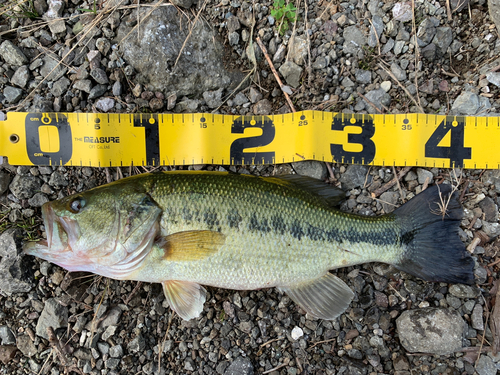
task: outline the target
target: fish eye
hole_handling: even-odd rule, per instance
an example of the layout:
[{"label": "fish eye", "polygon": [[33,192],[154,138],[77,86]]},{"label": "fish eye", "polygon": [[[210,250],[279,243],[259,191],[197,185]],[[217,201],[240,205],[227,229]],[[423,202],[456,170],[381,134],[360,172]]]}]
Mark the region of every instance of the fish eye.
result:
[{"label": "fish eye", "polygon": [[85,202],[86,203],[84,198],[78,197],[71,201],[69,205],[69,210],[73,213],[77,213],[85,206]]}]

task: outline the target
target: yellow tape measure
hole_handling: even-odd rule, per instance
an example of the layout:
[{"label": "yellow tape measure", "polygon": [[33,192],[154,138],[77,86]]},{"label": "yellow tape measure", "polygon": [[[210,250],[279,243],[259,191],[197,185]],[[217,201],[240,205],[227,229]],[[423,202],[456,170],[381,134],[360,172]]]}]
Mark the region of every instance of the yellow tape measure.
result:
[{"label": "yellow tape measure", "polygon": [[45,165],[102,166],[220,164],[228,165],[270,164],[309,160],[388,166],[403,166],[485,168],[500,168],[500,117],[461,117],[417,114],[373,115],[346,114],[314,111],[304,111],[289,114],[265,116],[239,116],[208,114],[110,114],[88,113],[8,113],[7,120],[0,122],[0,155],[7,156],[11,165]]}]

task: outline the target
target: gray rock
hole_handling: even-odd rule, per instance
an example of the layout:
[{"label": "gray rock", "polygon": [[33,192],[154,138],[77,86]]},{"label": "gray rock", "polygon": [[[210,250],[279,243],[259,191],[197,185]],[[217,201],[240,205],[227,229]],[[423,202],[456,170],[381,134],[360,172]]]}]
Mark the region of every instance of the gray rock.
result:
[{"label": "gray rock", "polygon": [[489,356],[485,355],[481,355],[479,359],[476,364],[475,369],[476,370],[478,375],[494,375],[498,374],[498,371],[493,361]]},{"label": "gray rock", "polygon": [[44,96],[37,94],[36,93],[33,97],[33,103],[32,105],[29,109],[30,112],[49,112],[53,111],[53,109],[52,102],[49,100]]},{"label": "gray rock", "polygon": [[90,90],[88,98],[90,99],[94,99],[99,97],[105,94],[107,90],[107,85],[103,85],[99,84],[95,86]]},{"label": "gray rock", "polygon": [[64,20],[65,19],[52,19],[46,18],[44,17],[48,24],[50,31],[54,34],[62,33],[66,32],[66,24]]},{"label": "gray rock", "polygon": [[433,43],[436,45],[439,56],[445,56],[448,48],[451,44],[453,40],[453,33],[451,28],[449,27],[437,27],[435,36],[433,39]]},{"label": "gray rock", "polygon": [[111,110],[114,107],[115,103],[114,99],[110,98],[100,98],[95,104],[96,108],[103,112],[107,112]]},{"label": "gray rock", "polygon": [[410,352],[421,352],[442,355],[450,354],[462,348],[462,342],[465,325],[464,321],[458,312],[446,309],[432,308],[425,308],[421,309],[404,311],[396,321],[397,329],[401,343],[406,350]]},{"label": "gray rock", "polygon": [[192,99],[190,99],[185,97],[181,99],[181,101],[176,104],[175,108],[175,112],[180,112],[178,113],[187,112],[195,112],[199,105],[200,104],[198,100]]},{"label": "gray rock", "polygon": [[49,200],[45,194],[41,193],[37,193],[27,201],[31,207],[40,207],[45,203],[49,201]]},{"label": "gray rock", "polygon": [[109,355],[114,358],[119,358],[123,357],[124,351],[123,353],[123,349],[121,345],[114,345],[116,346],[112,346],[109,350]]},{"label": "gray rock", "polygon": [[114,370],[115,369],[118,367],[121,361],[120,359],[116,358],[110,358],[105,361],[105,367],[108,369]]},{"label": "gray rock", "polygon": [[498,223],[491,223],[484,221],[482,221],[482,230],[492,239],[498,237],[500,234],[500,224]]},{"label": "gray rock", "polygon": [[452,106],[451,110],[453,114],[473,115],[485,109],[491,108],[491,104],[487,98],[481,97],[474,93],[470,92],[463,92],[456,98]]},{"label": "gray rock", "polygon": [[500,87],[500,73],[498,72],[490,72],[486,74],[486,79],[491,83],[498,87]]},{"label": "gray rock", "polygon": [[120,81],[116,81],[113,85],[112,87],[112,91],[113,95],[118,96],[120,96],[121,95],[123,90],[122,89],[122,85]]},{"label": "gray rock", "polygon": [[122,313],[122,309],[118,306],[115,306],[108,310],[106,317],[102,320],[100,327],[101,327],[105,329],[110,326],[114,326],[117,325],[119,320]]},{"label": "gray rock", "polygon": [[222,98],[223,88],[221,88],[215,91],[206,91],[203,93],[203,97],[206,103],[209,108],[214,109],[222,105]]},{"label": "gray rock", "polygon": [[194,1],[192,0],[175,0],[171,3],[182,8],[188,9],[193,5]]},{"label": "gray rock", "polygon": [[37,353],[37,349],[34,343],[31,339],[29,335],[25,334],[26,335],[19,336],[16,341],[16,345],[19,350],[27,357],[31,357],[35,355]]},{"label": "gray rock", "polygon": [[186,358],[184,365],[184,369],[191,372],[195,371],[196,367],[195,362],[190,358]]},{"label": "gray rock", "polygon": [[307,41],[305,37],[295,35],[292,39],[291,37],[288,47],[289,51],[289,58],[298,65],[302,66],[307,60],[308,56],[308,52]]},{"label": "gray rock", "polygon": [[399,2],[394,5],[394,6],[392,11],[394,19],[398,21],[405,22],[409,22],[412,18],[412,8],[410,3],[406,2]]},{"label": "gray rock", "polygon": [[382,54],[386,54],[390,52],[394,47],[395,43],[394,39],[390,38],[389,39],[383,46],[382,49]]},{"label": "gray rock", "polygon": [[234,97],[233,102],[234,104],[238,106],[242,105],[249,102],[248,98],[241,92],[240,92]]},{"label": "gray rock", "polygon": [[27,199],[33,196],[36,192],[40,191],[42,185],[42,181],[38,177],[32,176],[22,176],[16,175],[13,180],[9,187],[11,192],[13,193],[16,198],[21,199]]},{"label": "gray rock", "polygon": [[371,183],[372,176],[367,176],[369,170],[368,167],[360,165],[349,165],[346,170],[344,174],[341,175],[340,180],[342,184],[342,190],[347,191],[354,189],[352,188],[360,187],[364,186],[366,180],[367,184]]},{"label": "gray rock", "polygon": [[395,77],[400,81],[405,81],[407,78],[406,71],[401,68],[396,62],[393,62],[390,67],[391,70]]},{"label": "gray rock", "polygon": [[406,42],[402,40],[399,40],[395,42],[394,47],[394,53],[396,56],[402,53],[404,47],[406,43]]},{"label": "gray rock", "polygon": [[143,351],[146,345],[145,341],[142,335],[138,335],[132,340],[128,343],[128,347],[127,345],[129,351],[137,353]]},{"label": "gray rock", "polygon": [[422,51],[422,56],[426,59],[430,61],[433,61],[436,57],[436,48],[435,44],[431,43],[430,44],[422,48],[421,53]]},{"label": "gray rock", "polygon": [[259,90],[252,86],[249,91],[249,98],[252,103],[256,103],[263,98],[263,97]]},{"label": "gray rock", "polygon": [[313,69],[318,70],[324,69],[327,65],[327,61],[325,57],[323,56],[318,56],[315,61],[312,65]]},{"label": "gray rock", "polygon": [[96,47],[103,56],[106,56],[108,53],[111,47],[111,43],[106,39],[104,38],[100,38],[96,40]]},{"label": "gray rock", "polygon": [[82,79],[84,80],[79,80],[74,83],[73,88],[77,89],[78,90],[83,91],[89,94],[92,88],[92,83],[91,81],[87,79]]},{"label": "gray rock", "polygon": [[476,288],[472,287],[468,285],[458,284],[454,284],[449,288],[449,292],[454,296],[460,298],[476,298],[479,294],[479,290]]},{"label": "gray rock", "polygon": [[62,77],[66,72],[67,68],[58,61],[48,55],[43,58],[43,65],[40,69],[40,74],[48,81],[55,81]]},{"label": "gray rock", "polygon": [[273,57],[273,62],[278,63],[282,62],[286,55],[286,46],[282,44],[280,44],[280,45],[275,53]]},{"label": "gray rock", "polygon": [[374,15],[372,18],[372,22],[373,26],[371,24],[370,27],[370,32],[368,40],[368,45],[371,47],[376,47],[380,42],[380,37],[384,29],[384,23],[382,19],[383,18],[378,15]]},{"label": "gray rock", "polygon": [[39,317],[38,322],[36,328],[36,334],[41,337],[48,339],[47,328],[51,327],[55,330],[62,328],[67,327],[68,323],[68,308],[60,304],[57,299],[53,298],[45,300],[45,305],[43,310]]},{"label": "gray rock", "polygon": [[4,326],[0,326],[0,335],[1,345],[9,345],[14,344],[16,343],[16,339],[12,331],[7,325],[2,325]]},{"label": "gray rock", "polygon": [[295,88],[299,86],[300,84],[300,77],[302,72],[302,68],[298,65],[291,61],[287,61],[279,67],[279,71],[283,76],[284,77],[287,84]]},{"label": "gray rock", "polygon": [[30,75],[29,71],[28,66],[24,65],[17,69],[11,79],[11,83],[22,88],[24,88],[26,85],[28,81]]},{"label": "gray rock", "polygon": [[32,257],[25,255],[22,250],[23,231],[18,228],[9,228],[0,235],[0,290],[9,295],[13,293],[25,293],[30,291],[33,286],[33,275],[31,270],[32,264]]},{"label": "gray rock", "polygon": [[495,24],[498,31],[500,34],[500,0],[488,0],[488,6],[490,17],[494,24]]},{"label": "gray rock", "polygon": [[356,81],[359,83],[363,84],[367,84],[371,83],[372,79],[372,75],[370,71],[365,70],[361,69],[357,69],[355,75]]},{"label": "gray rock", "polygon": [[495,190],[499,195],[500,193],[500,170],[490,170],[485,172],[483,176],[483,180],[487,183],[492,184],[495,186]]},{"label": "gray rock", "polygon": [[64,8],[65,3],[61,0],[48,0],[47,4],[48,6],[48,10],[45,16],[51,18],[57,18],[62,16]]},{"label": "gray rock", "polygon": [[483,284],[485,283],[488,276],[488,271],[484,268],[480,266],[474,269],[474,275],[476,279],[476,283],[479,284]]},{"label": "gray rock", "polygon": [[53,87],[52,85],[51,93],[56,97],[62,96],[66,91],[70,85],[70,80],[65,77],[61,77],[58,81],[54,82]]},{"label": "gray rock", "polygon": [[21,66],[28,63],[29,61],[28,59],[21,50],[21,49],[16,46],[10,41],[6,40],[0,46],[0,56],[4,59],[6,63],[15,66]]},{"label": "gray rock", "polygon": [[3,171],[0,171],[0,196],[6,192],[8,190],[11,179],[10,174]]},{"label": "gray rock", "polygon": [[397,202],[399,197],[399,193],[398,192],[394,192],[388,191],[389,192],[384,192],[380,197],[381,202],[383,209],[385,213],[389,213],[395,210]]},{"label": "gray rock", "polygon": [[[382,89],[375,89],[377,90],[372,90],[367,93],[366,93],[365,97],[374,105],[381,110],[383,109],[383,106],[389,106],[391,101],[391,96],[386,92]],[[378,113],[372,106],[367,103],[366,102],[366,106],[367,108],[369,113]]]},{"label": "gray rock", "polygon": [[236,31],[240,29],[241,27],[240,23],[238,18],[234,16],[231,16],[226,22],[228,33],[231,33]]},{"label": "gray rock", "polygon": [[21,99],[23,91],[22,89],[10,86],[6,86],[3,91],[3,95],[4,95],[7,102],[12,103],[16,103]]},{"label": "gray rock", "polygon": [[483,212],[484,214],[484,220],[490,222],[497,222],[499,217],[499,212],[498,207],[495,203],[493,199],[489,197],[485,197],[479,204],[479,206]]},{"label": "gray rock", "polygon": [[[123,59],[138,72],[136,78],[139,83],[149,86],[152,91],[175,91],[178,97],[193,94],[200,95],[204,92],[229,87],[233,82],[236,87],[244,76],[241,72],[229,73],[224,67],[223,61],[220,57],[223,53],[223,48],[211,27],[201,20],[195,23],[192,28],[185,27],[190,21],[173,7],[159,7],[148,16],[150,9],[140,9],[141,21],[139,29],[130,34],[131,28],[122,21],[117,32],[117,39],[120,43],[120,48],[123,54]],[[174,65],[184,42],[190,34],[189,39],[174,69]],[[139,41],[136,36],[138,31],[142,36]]]},{"label": "gray rock", "polygon": [[428,179],[428,183],[431,184],[433,181],[433,176],[432,172],[422,168],[418,168],[417,171],[418,180],[419,184],[424,184],[427,179]]},{"label": "gray rock", "polygon": [[314,178],[314,179],[323,180],[327,177],[328,172],[326,166],[324,162],[314,161],[302,161],[300,162],[295,162],[291,164],[293,168],[297,174]]},{"label": "gray rock", "polygon": [[235,31],[228,34],[228,39],[229,43],[231,46],[235,46],[238,45],[240,38],[240,36],[238,32]]},{"label": "gray rock", "polygon": [[90,72],[91,77],[98,83],[103,85],[109,83],[109,81],[105,71],[99,68],[92,68]]},{"label": "gray rock", "polygon": [[483,308],[480,304],[476,304],[473,309],[471,316],[472,329],[473,328],[474,329],[483,331],[484,329],[483,312]]},{"label": "gray rock", "polygon": [[262,99],[254,105],[253,111],[255,115],[270,115],[272,111],[272,106],[271,102],[267,99]]},{"label": "gray rock", "polygon": [[432,40],[434,37],[436,33],[436,28],[433,21],[429,18],[425,18],[421,23],[417,31],[417,38],[418,44],[420,47],[424,47],[428,45]]},{"label": "gray rock", "polygon": [[253,375],[254,373],[254,368],[250,360],[250,359],[242,357],[237,357],[226,370],[223,375]]},{"label": "gray rock", "polygon": [[355,85],[355,84],[350,78],[346,76],[347,77],[344,77],[341,83],[344,87],[354,87]]},{"label": "gray rock", "polygon": [[56,171],[52,173],[52,174],[49,181],[49,185],[59,187],[68,185],[68,182],[64,176],[60,173]]},{"label": "gray rock", "polygon": [[343,35],[344,39],[343,49],[344,53],[357,54],[357,52],[361,50],[363,46],[367,44],[366,38],[363,32],[356,26],[349,26],[344,29]]}]

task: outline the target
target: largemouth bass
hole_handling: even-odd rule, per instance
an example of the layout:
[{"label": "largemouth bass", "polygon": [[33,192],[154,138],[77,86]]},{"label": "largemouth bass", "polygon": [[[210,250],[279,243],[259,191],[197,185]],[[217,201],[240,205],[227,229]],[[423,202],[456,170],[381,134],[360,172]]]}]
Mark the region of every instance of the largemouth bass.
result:
[{"label": "largemouth bass", "polygon": [[[462,213],[460,204],[448,185],[435,186],[426,190],[392,213],[377,217],[367,217],[341,212],[331,207],[338,191],[321,181],[295,175],[283,178],[261,177],[214,172],[163,172],[130,177],[43,205],[42,210],[47,239],[25,245],[25,252],[54,263],[71,271],[87,271],[115,279],[162,283],[166,299],[173,310],[186,320],[198,317],[203,309],[206,291],[202,285],[239,290],[277,287],[313,317],[331,320],[346,310],[354,294],[341,279],[328,272],[332,269],[368,262],[383,262],[428,281],[472,284],[474,261],[457,235]],[[449,199],[447,210],[442,216],[442,198],[445,202]]]}]

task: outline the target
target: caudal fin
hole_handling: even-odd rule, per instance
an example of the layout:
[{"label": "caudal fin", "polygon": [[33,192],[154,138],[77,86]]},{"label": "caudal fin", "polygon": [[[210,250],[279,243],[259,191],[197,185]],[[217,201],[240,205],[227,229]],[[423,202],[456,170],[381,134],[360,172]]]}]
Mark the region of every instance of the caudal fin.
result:
[{"label": "caudal fin", "polygon": [[[401,239],[402,245],[405,250],[394,266],[403,271],[428,281],[468,284],[474,283],[474,261],[458,236],[458,231],[463,211],[456,192],[452,193],[451,186],[442,184],[431,187],[427,189],[396,210],[394,214],[399,218],[403,229]],[[443,215],[443,203],[447,204],[446,211]]]}]

